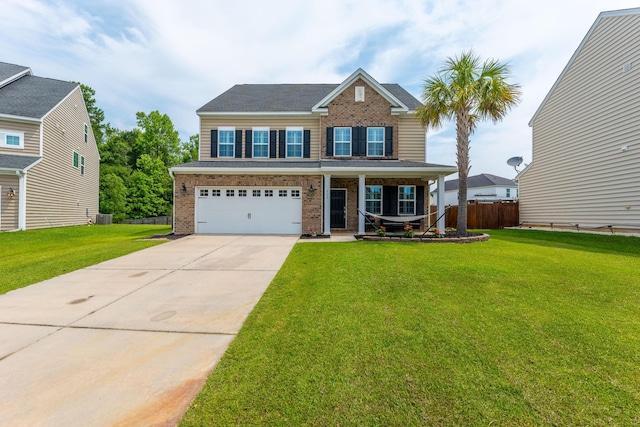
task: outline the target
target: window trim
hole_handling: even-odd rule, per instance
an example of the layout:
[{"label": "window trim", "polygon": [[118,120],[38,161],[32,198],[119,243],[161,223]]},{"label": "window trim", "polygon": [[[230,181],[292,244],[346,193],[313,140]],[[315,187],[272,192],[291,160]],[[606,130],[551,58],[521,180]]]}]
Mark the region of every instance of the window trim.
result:
[{"label": "window trim", "polygon": [[[367,127],[366,130],[367,134],[366,149],[367,153],[367,157],[384,157],[385,153],[385,127],[375,126],[377,127]],[[369,141],[369,130],[380,129],[382,130],[382,139],[379,141]],[[381,154],[370,154],[370,144],[380,145],[381,149]]]},{"label": "window trim", "polygon": [[80,173],[83,177],[85,174],[85,157],[82,155],[80,155]]},{"label": "window trim", "polygon": [[[408,216],[415,215],[416,210],[417,198],[417,192],[416,185],[398,185],[398,204],[397,208],[398,216],[402,216],[404,215]],[[413,199],[401,199],[401,194],[400,188],[410,187],[413,188]],[[401,202],[413,202],[413,213],[401,213]]]},{"label": "window trim", "polygon": [[[258,158],[262,159],[266,158],[270,158],[270,127],[252,127],[252,158]],[[266,132],[266,143],[256,143],[256,132]],[[266,156],[256,156],[256,145],[261,147],[266,146]]]},{"label": "window trim", "polygon": [[[218,134],[218,140],[217,147],[218,151],[217,154],[218,158],[235,158],[235,127],[221,126],[217,128]],[[232,138],[232,142],[221,142],[222,138],[221,137],[221,132],[227,132],[231,132]],[[221,147],[222,145],[226,146],[231,145],[231,155],[227,156],[228,155],[222,156],[221,153]]]},{"label": "window trim", "polygon": [[[286,127],[285,130],[286,147],[285,150],[285,158],[303,158],[304,154],[304,127]],[[289,131],[294,132],[300,132],[300,143],[289,143]],[[300,156],[289,156],[289,146],[299,146],[300,152]]]},{"label": "window trim", "polygon": [[87,123],[84,123],[84,142],[87,143],[88,143],[88,127]]},{"label": "window trim", "polygon": [[[334,144],[333,151],[333,157],[351,157],[353,150],[353,136],[351,127],[334,127],[333,132],[334,132],[333,143]],[[337,129],[348,129],[349,135],[349,139],[348,143],[349,147],[349,154],[337,154],[337,144],[347,144],[347,141],[338,141],[336,136],[337,136]]]},{"label": "window trim", "polygon": [[[367,212],[378,215],[382,215],[383,209],[383,186],[381,185],[366,185],[365,188],[365,208],[366,210],[367,202],[375,202],[380,204],[379,212],[374,212],[367,210]],[[367,188],[371,188],[372,187],[378,187],[380,190],[379,195],[380,193],[380,198],[378,199],[373,199],[367,198]]]},{"label": "window trim", "polygon": [[72,161],[73,166],[75,169],[79,169],[80,161],[80,156],[79,152],[74,150],[73,152]]},{"label": "window trim", "polygon": [[[24,132],[0,129],[0,148],[24,149]],[[20,140],[18,145],[8,144],[6,139],[11,136],[12,137],[16,137]]]}]

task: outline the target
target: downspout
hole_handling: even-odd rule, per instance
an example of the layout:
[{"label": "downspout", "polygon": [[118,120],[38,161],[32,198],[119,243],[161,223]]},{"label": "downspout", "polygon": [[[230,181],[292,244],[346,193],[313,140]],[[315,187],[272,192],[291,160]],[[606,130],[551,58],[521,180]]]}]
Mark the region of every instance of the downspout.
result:
[{"label": "downspout", "polygon": [[26,172],[22,171],[16,171],[16,174],[19,178],[19,192],[18,215],[18,230],[22,231],[26,230],[26,181],[27,179]]},{"label": "downspout", "polygon": [[175,224],[176,220],[175,211],[176,202],[175,195],[176,194],[175,189],[176,180],[173,171],[169,168],[169,173],[171,177],[173,182],[172,189],[172,198],[173,202],[172,205],[172,233],[175,233]]}]

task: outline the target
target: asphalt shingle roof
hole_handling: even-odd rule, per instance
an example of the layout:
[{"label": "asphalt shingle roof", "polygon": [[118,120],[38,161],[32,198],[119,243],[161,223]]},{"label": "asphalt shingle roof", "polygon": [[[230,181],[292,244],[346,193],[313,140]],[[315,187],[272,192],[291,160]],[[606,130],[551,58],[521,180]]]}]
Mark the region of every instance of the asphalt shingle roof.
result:
[{"label": "asphalt shingle roof", "polygon": [[0,62],[0,82],[1,82],[29,69],[27,67],[8,63]]},{"label": "asphalt shingle roof", "polygon": [[[490,174],[481,174],[477,175],[468,177],[467,182],[467,187],[472,188],[494,186],[515,186],[516,184],[513,180],[497,176]],[[445,191],[457,190],[459,185],[459,179],[454,179],[445,182]]]},{"label": "asphalt shingle roof", "polygon": [[[340,84],[242,84],[234,86],[197,110],[198,113],[205,112],[310,112],[313,107],[332,91],[337,88]],[[382,86],[412,110],[417,108],[422,104],[398,84],[383,84]]]},{"label": "asphalt shingle roof", "polygon": [[0,169],[8,169],[23,170],[37,161],[41,157],[32,156],[14,155],[4,154],[0,154]]},{"label": "asphalt shingle roof", "polygon": [[[10,115],[33,118],[39,119],[43,117],[71,92],[78,86],[78,84],[64,81],[27,75],[0,88],[0,113]],[[7,69],[6,65],[13,65],[11,64],[2,63],[2,66]]]}]

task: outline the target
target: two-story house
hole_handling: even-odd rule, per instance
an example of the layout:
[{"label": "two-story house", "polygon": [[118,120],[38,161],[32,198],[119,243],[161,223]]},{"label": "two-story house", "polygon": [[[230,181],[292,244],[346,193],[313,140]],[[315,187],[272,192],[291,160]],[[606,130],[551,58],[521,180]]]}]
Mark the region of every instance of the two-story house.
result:
[{"label": "two-story house", "polygon": [[0,230],[8,231],[84,224],[93,219],[98,211],[99,183],[99,156],[80,86],[75,83],[34,76],[30,68],[12,64],[0,62]]},{"label": "two-story house", "polygon": [[242,233],[297,234],[313,232],[328,234],[338,230],[365,233],[365,219],[361,212],[397,217],[425,215],[428,209],[430,183],[437,180],[443,189],[444,177],[457,171],[456,167],[426,163],[426,132],[413,112],[422,104],[398,84],[380,84],[363,70],[359,69],[340,84],[254,84],[236,85],[197,110],[200,120],[200,156],[198,161],[170,168],[174,179],[174,233],[179,234],[204,233]]}]

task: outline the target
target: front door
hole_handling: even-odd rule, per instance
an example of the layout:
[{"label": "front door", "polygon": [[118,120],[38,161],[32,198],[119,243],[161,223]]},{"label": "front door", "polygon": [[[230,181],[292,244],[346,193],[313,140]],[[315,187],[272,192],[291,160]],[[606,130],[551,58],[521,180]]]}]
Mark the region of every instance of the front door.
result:
[{"label": "front door", "polygon": [[346,229],[346,189],[331,189],[330,223],[330,229]]}]

